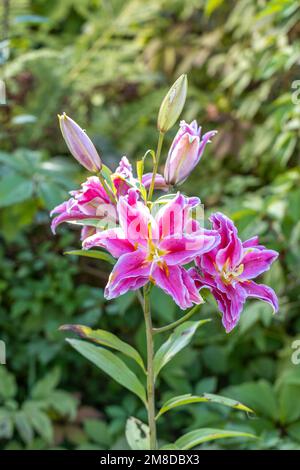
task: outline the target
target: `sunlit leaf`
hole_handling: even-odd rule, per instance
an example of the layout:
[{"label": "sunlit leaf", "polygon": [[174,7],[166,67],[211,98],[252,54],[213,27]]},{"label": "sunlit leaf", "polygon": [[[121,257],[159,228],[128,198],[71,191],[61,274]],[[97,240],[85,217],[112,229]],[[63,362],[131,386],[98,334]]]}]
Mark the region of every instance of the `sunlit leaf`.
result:
[{"label": "sunlit leaf", "polygon": [[78,335],[84,339],[90,340],[98,344],[109,347],[118,351],[130,357],[136,361],[145,372],[145,368],[143,360],[137,350],[127,343],[123,341],[111,332],[99,329],[94,330],[87,326],[81,325],[64,325],[59,329],[65,331],[71,331]]},{"label": "sunlit leaf", "polygon": [[121,359],[110,351],[96,345],[79,340],[71,339],[67,339],[71,346],[90,361],[102,370],[120,384],[135,394],[146,404],[146,395],[144,387],[136,376]]},{"label": "sunlit leaf", "polygon": [[129,445],[132,450],[150,450],[150,440],[149,427],[137,418],[131,417],[127,421],[126,426],[126,430],[125,432],[127,441]]},{"label": "sunlit leaf", "polygon": [[201,429],[195,430],[188,433],[176,440],[175,444],[179,449],[183,450],[187,450],[192,448],[202,443],[214,440],[233,437],[237,437],[256,438],[256,436],[252,434],[244,432],[224,430],[207,428],[203,428]]},{"label": "sunlit leaf", "polygon": [[201,396],[195,396],[188,394],[183,395],[172,398],[164,403],[157,416],[157,418],[159,417],[168,411],[178,407],[190,404],[197,403],[215,403],[246,412],[253,413],[251,409],[237,401],[229,398],[213,394],[205,393]]},{"label": "sunlit leaf", "polygon": [[206,320],[196,321],[198,322],[189,321],[185,322],[177,327],[165,343],[164,342],[155,355],[154,362],[154,370],[155,376],[156,378],[162,368],[180,351],[186,346],[188,345],[199,326],[200,327],[211,320],[207,319]]}]

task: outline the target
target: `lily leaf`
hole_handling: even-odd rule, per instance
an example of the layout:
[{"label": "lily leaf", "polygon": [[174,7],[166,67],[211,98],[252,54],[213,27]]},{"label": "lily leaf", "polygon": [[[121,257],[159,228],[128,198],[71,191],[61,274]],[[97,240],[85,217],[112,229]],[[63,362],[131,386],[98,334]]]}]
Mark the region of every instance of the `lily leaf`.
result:
[{"label": "lily leaf", "polygon": [[198,403],[202,402],[219,404],[239,410],[251,413],[254,411],[241,403],[235,400],[229,398],[213,394],[205,393],[200,396],[194,396],[190,394],[187,394],[175,397],[165,402],[156,417],[157,419],[162,415],[168,411],[178,407],[194,403]]},{"label": "lily leaf", "polygon": [[117,336],[110,332],[100,329],[94,330],[87,326],[81,325],[64,325],[60,327],[60,331],[71,331],[78,335],[84,339],[90,340],[96,343],[116,350],[135,360],[140,366],[145,373],[146,372],[143,360],[137,350],[127,343],[118,338]]},{"label": "lily leaf", "polygon": [[74,255],[99,259],[107,262],[113,265],[117,262],[116,261],[112,256],[105,252],[98,250],[72,250],[74,251],[70,251],[64,252],[64,254],[69,255]]},{"label": "lily leaf", "polygon": [[127,441],[129,445],[132,450],[150,450],[150,438],[149,427],[137,418],[131,417],[127,421],[126,426],[126,430],[125,432]]},{"label": "lily leaf", "polygon": [[137,377],[121,359],[108,350],[85,341],[73,339],[67,339],[70,345],[81,354],[98,367],[120,384],[138,396],[145,405],[146,403],[146,392],[141,382]]},{"label": "lily leaf", "polygon": [[176,439],[175,446],[182,450],[187,450],[192,448],[202,443],[214,440],[232,437],[239,437],[256,438],[256,436],[252,434],[244,432],[233,431],[208,428],[204,428],[192,431],[184,435],[177,440]]},{"label": "lily leaf", "polygon": [[211,320],[206,318],[206,320],[196,321],[198,322],[188,321],[183,323],[175,329],[168,339],[159,349],[155,355],[154,362],[154,371],[155,377],[157,377],[161,369],[180,351],[186,346],[188,345],[197,329],[201,326]]}]

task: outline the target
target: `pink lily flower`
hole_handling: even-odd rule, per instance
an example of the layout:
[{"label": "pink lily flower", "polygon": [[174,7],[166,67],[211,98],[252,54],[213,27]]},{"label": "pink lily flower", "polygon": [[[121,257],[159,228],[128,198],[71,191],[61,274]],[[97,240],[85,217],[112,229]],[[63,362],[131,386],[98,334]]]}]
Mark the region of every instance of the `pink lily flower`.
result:
[{"label": "pink lily flower", "polygon": [[[111,201],[97,176],[93,176],[88,178],[81,186],[81,190],[70,191],[71,198],[56,207],[51,211],[50,216],[56,215],[53,220],[51,226],[52,232],[55,233],[57,226],[64,222],[70,222],[78,220],[98,219],[99,222],[105,219],[105,223],[110,225],[118,223],[117,207]],[[116,192],[117,198],[128,193],[129,189],[133,187],[137,184],[137,179],[133,177],[132,167],[125,155],[121,160],[115,172],[111,176]],[[81,234],[82,241],[87,237],[97,232],[97,228],[90,226],[83,226]],[[161,189],[163,186],[162,179],[164,178],[160,175],[156,175],[156,189]],[[145,186],[146,190],[149,182],[152,178],[152,173],[146,174]],[[99,230],[101,229],[99,224]]]},{"label": "pink lily flower", "polygon": [[238,322],[245,302],[248,297],[254,297],[263,300],[272,306],[274,313],[278,311],[278,300],[274,290],[263,284],[257,284],[252,280],[269,269],[278,256],[277,251],[269,250],[259,244],[258,237],[254,237],[242,243],[238,235],[237,229],[232,221],[220,212],[211,215],[212,228],[220,234],[220,243],[210,251],[201,256],[196,258],[196,268],[192,268],[189,272],[195,281],[198,288],[208,288],[215,298],[222,314],[222,321],[227,333],[231,331]]},{"label": "pink lily flower", "polygon": [[195,120],[189,124],[184,121],[180,121],[180,127],[174,139],[169,151],[165,167],[164,176],[166,183],[170,185],[178,185],[184,182],[196,166],[200,160],[207,144],[210,140],[218,131],[210,131],[206,133],[201,137],[201,127],[198,127],[197,121]]},{"label": "pink lily flower", "polygon": [[[109,212],[109,217],[117,222],[116,207],[111,203],[109,198],[98,177],[94,176],[88,178],[81,186],[81,190],[70,191],[71,198],[56,207],[51,211],[50,216],[56,215],[53,220],[51,226],[51,231],[55,234],[57,226],[64,222],[70,222],[78,220],[99,219],[99,222],[105,218],[107,219],[107,215]],[[96,232],[96,227],[84,226],[82,230],[81,237],[82,240],[88,236]]]},{"label": "pink lily flower", "polygon": [[118,203],[119,227],[100,232],[86,239],[82,244],[85,249],[97,246],[107,249],[118,260],[110,276],[105,291],[106,298],[111,299],[119,296],[130,290],[135,290],[145,285],[150,281],[165,291],[183,310],[203,301],[192,278],[183,266],[191,261],[196,257],[212,249],[218,243],[219,237],[217,232],[203,230],[190,216],[191,209],[200,202],[198,198],[188,198],[178,193],[174,199],[159,209],[156,215],[152,216],[147,206],[138,200],[138,190],[130,189],[127,196],[121,196]]}]

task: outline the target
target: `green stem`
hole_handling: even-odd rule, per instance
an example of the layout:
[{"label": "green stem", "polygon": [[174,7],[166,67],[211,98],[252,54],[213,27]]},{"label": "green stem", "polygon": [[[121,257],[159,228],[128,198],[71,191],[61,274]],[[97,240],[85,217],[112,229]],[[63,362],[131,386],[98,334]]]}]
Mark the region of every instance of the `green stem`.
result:
[{"label": "green stem", "polygon": [[150,449],[153,450],[157,449],[156,431],[155,410],[155,400],[154,377],[154,365],[153,361],[154,357],[153,334],[151,313],[150,306],[149,289],[149,285],[144,287],[144,292],[143,290],[144,298],[144,314],[146,330],[147,348],[147,401],[148,421],[150,433]]},{"label": "green stem", "polygon": [[167,325],[163,327],[159,328],[152,328],[153,334],[156,334],[168,331],[178,326],[193,316],[199,309],[201,305],[200,303],[199,305],[195,305],[189,312],[178,320]]},{"label": "green stem", "polygon": [[153,194],[155,183],[155,179],[158,169],[160,156],[161,154],[162,146],[164,138],[165,133],[160,132],[159,135],[156,153],[155,156],[155,161],[153,171],[151,184],[149,190],[148,196],[148,200],[151,201]]},{"label": "green stem", "polygon": [[100,171],[97,175],[98,176],[101,183],[103,187],[106,191],[107,195],[108,195],[110,200],[112,203],[112,204],[116,204],[116,201],[115,196],[109,186],[102,174]]}]

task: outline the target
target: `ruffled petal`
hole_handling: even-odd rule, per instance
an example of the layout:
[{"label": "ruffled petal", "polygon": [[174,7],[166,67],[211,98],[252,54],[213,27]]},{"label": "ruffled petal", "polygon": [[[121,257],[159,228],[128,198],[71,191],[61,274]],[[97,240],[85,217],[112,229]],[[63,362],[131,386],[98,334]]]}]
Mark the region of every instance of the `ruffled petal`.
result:
[{"label": "ruffled petal", "polygon": [[133,244],[140,244],[144,245],[147,244],[149,233],[149,223],[151,226],[153,219],[146,205],[139,201],[139,192],[135,189],[131,188],[128,192],[128,195],[120,197],[118,205],[119,222],[126,238]]},{"label": "ruffled petal", "polygon": [[184,196],[178,192],[175,198],[173,199],[167,204],[160,209],[156,215],[155,219],[158,225],[159,231],[159,235],[160,239],[171,236],[175,235],[179,238],[181,238],[190,219],[190,210],[197,205],[201,201],[197,198],[188,198]]},{"label": "ruffled petal", "polygon": [[137,251],[125,254],[121,256],[111,272],[107,286],[106,286],[104,294],[107,299],[111,299],[119,296],[130,290],[135,290],[145,285],[149,280],[151,264],[146,261],[145,254],[141,251]]},{"label": "ruffled petal", "polygon": [[220,232],[221,240],[220,244],[217,248],[215,259],[217,266],[221,270],[225,264],[228,264],[228,268],[233,269],[240,264],[242,258],[243,252],[243,248],[242,243],[238,236],[237,229],[232,221],[222,213],[219,212],[211,215],[210,219],[213,225],[213,229],[218,230],[219,234]]},{"label": "ruffled petal", "polygon": [[184,268],[177,266],[168,266],[167,270],[164,266],[156,265],[152,273],[152,276],[157,286],[161,288],[166,294],[170,295],[178,306],[183,310],[192,307],[193,303],[198,304],[202,302],[202,299],[196,290],[192,279],[184,269]]},{"label": "ruffled petal", "polygon": [[276,251],[264,249],[257,249],[253,248],[248,253],[247,251],[242,260],[243,268],[244,268],[242,273],[239,277],[243,280],[256,278],[258,276],[269,269],[272,263],[277,259],[278,255]]},{"label": "ruffled petal", "polygon": [[191,235],[186,234],[180,238],[176,238],[176,236],[166,238],[161,241],[158,247],[168,253],[163,256],[168,265],[183,265],[193,261],[195,257],[205,253],[215,247],[219,240],[217,232],[208,231],[202,230],[204,231],[199,231]]},{"label": "ruffled petal", "polygon": [[273,310],[275,314],[278,310],[279,306],[278,305],[278,299],[273,289],[263,284],[258,284],[253,281],[248,281],[241,283],[241,284],[244,289],[246,293],[247,297],[254,297],[259,299],[270,304],[273,309]]},{"label": "ruffled petal", "polygon": [[[168,191],[168,187],[169,188],[164,178],[161,174],[156,174],[155,179],[154,189],[165,191]],[[142,177],[142,183],[146,189],[149,189],[150,186],[152,181],[152,173],[145,173]]]},{"label": "ruffled petal", "polygon": [[116,259],[124,254],[129,253],[135,250],[133,245],[125,238],[124,233],[119,227],[114,229],[109,229],[95,234],[85,239],[82,245],[84,249],[89,249],[96,246],[104,248],[112,254]]}]

